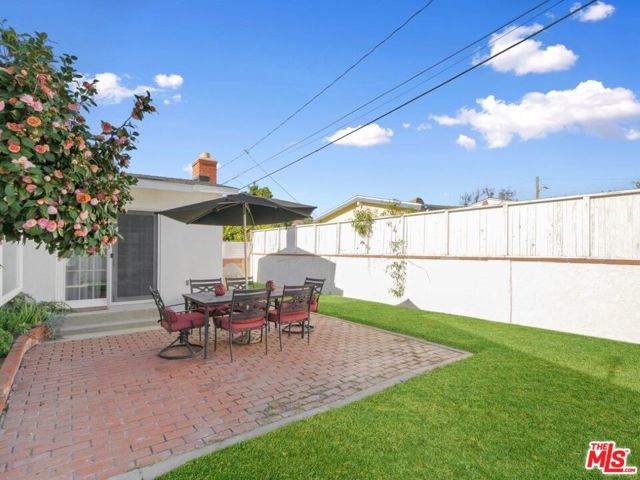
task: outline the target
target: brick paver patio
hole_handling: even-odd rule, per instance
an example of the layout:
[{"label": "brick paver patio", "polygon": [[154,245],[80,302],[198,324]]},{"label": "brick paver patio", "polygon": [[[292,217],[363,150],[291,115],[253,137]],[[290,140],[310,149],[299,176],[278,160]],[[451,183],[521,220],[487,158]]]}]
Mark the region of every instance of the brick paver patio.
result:
[{"label": "brick paver patio", "polygon": [[83,340],[40,344],[28,353],[17,376],[0,432],[0,478],[10,479],[63,478],[76,480],[81,478],[102,479],[156,462],[332,403],[339,402],[391,379],[460,358],[464,353],[444,347],[324,316],[317,314],[310,346],[298,336],[284,337],[284,352],[278,351],[277,334],[270,332],[270,353],[265,357],[262,345],[235,346],[234,362],[230,365],[225,334],[220,335],[218,348],[206,361],[200,356],[190,360],[170,361],[159,359],[155,353],[171,339],[163,330]]}]

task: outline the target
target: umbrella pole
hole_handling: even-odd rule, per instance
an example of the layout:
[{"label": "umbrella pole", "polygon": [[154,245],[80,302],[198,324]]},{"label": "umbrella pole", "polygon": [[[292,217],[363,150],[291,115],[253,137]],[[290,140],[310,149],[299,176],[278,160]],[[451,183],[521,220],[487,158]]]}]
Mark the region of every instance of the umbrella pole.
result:
[{"label": "umbrella pole", "polygon": [[248,288],[248,275],[247,254],[247,227],[246,220],[247,222],[246,214],[247,206],[245,202],[243,205],[243,223],[244,255],[244,264],[245,288]]}]

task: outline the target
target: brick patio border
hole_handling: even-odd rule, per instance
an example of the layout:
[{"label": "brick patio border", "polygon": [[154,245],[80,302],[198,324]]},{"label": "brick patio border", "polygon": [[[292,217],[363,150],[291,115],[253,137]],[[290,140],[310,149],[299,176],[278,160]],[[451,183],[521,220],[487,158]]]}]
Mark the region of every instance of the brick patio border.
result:
[{"label": "brick patio border", "polygon": [[168,458],[142,468],[137,468],[115,476],[110,480],[150,480],[169,472],[192,460],[244,441],[252,439],[293,423],[346,405],[365,398],[430,371],[470,357],[472,353],[408,335],[391,331],[376,327],[326,315],[322,315],[336,320],[383,332],[387,334],[409,339],[453,351],[462,354],[459,357],[448,359],[438,363],[415,369],[394,377],[335,402],[326,404],[316,408],[273,422],[209,445],[177,455],[173,455]]},{"label": "brick patio border", "polygon": [[48,332],[48,328],[44,325],[40,325],[23,334],[17,338],[0,368],[0,414],[3,412],[16,375],[22,362],[24,355],[34,346],[47,336]]}]

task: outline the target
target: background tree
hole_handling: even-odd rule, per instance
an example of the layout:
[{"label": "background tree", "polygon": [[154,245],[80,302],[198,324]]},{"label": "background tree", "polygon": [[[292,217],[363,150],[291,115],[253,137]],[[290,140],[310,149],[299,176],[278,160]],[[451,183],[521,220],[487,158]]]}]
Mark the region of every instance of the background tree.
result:
[{"label": "background tree", "polygon": [[[243,226],[223,226],[223,241],[243,241]],[[268,186],[260,187],[256,184],[254,184],[249,187],[248,193],[252,195],[268,198],[273,198],[273,195]],[[282,227],[289,225],[284,223],[277,224],[259,225],[258,226],[248,225],[247,229],[250,237],[250,232],[253,230]]]},{"label": "background tree", "polygon": [[[473,192],[465,192],[460,195],[460,204],[464,206],[469,206],[487,198],[496,198],[495,193],[496,189],[493,187],[485,186],[481,188],[477,187]],[[503,188],[498,191],[498,198],[502,200],[516,200],[516,192],[509,188]]]},{"label": "background tree", "polygon": [[126,172],[137,135],[133,121],[142,119],[146,113],[155,111],[149,94],[136,97],[130,116],[118,127],[103,120],[100,134],[92,134],[81,111],[88,112],[95,106],[96,82],[84,82],[74,67],[75,57],[68,55],[55,56],[45,33],[19,34],[3,22],[0,26],[0,197],[0,241],[18,241],[31,240],[62,257],[101,253],[118,240],[117,219],[131,199],[130,188],[136,181]]}]

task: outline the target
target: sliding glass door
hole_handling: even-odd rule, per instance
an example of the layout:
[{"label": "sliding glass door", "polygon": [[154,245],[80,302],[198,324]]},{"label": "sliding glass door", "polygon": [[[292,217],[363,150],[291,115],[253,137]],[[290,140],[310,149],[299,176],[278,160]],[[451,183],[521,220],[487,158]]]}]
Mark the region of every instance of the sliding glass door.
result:
[{"label": "sliding glass door", "polygon": [[157,287],[157,218],[155,214],[144,212],[129,212],[119,216],[118,223],[119,233],[123,238],[114,246],[113,253],[112,294],[114,302],[131,301],[150,298],[149,286]]}]

